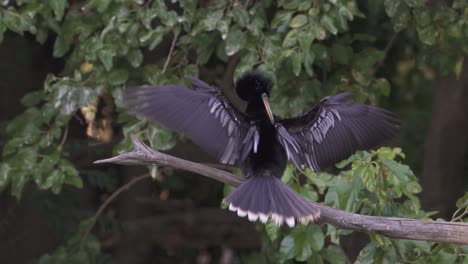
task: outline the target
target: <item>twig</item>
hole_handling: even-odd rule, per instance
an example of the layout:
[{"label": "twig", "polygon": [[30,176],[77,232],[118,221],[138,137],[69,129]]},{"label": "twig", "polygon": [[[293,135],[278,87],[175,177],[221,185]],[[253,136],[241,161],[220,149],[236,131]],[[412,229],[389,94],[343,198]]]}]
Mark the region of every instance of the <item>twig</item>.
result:
[{"label": "twig", "polygon": [[65,143],[68,136],[69,128],[68,124],[65,128],[65,130],[61,141],[59,145],[61,149],[62,146],[63,148],[63,146]]},{"label": "twig", "polygon": [[132,186],[138,182],[139,182],[145,179],[151,179],[151,176],[148,174],[144,174],[134,178],[130,181],[122,186],[114,192],[112,194],[98,209],[95,215],[94,216],[95,219],[97,219],[112,201],[116,199],[122,192],[127,190]]},{"label": "twig", "polygon": [[162,73],[165,73],[170,62],[172,57],[176,42],[178,38],[178,34],[176,33],[174,33],[174,35],[169,52],[164,65],[163,68]]},{"label": "twig", "polygon": [[386,58],[389,51],[392,47],[393,46],[396,39],[398,35],[398,32],[395,32],[391,37],[386,46],[384,49],[384,55],[382,59],[379,62],[375,68],[374,73],[382,66],[383,66],[385,59]]},{"label": "twig", "polygon": [[81,248],[83,242],[89,234],[92,229],[93,228],[96,221],[112,201],[114,201],[123,191],[127,190],[136,183],[141,181],[145,179],[151,179],[151,176],[147,173],[145,174],[144,174],[134,178],[130,181],[119,188],[108,198],[106,200],[98,209],[94,216],[93,217],[94,221],[83,234],[81,238],[80,247]]},{"label": "twig", "polygon": [[201,164],[185,160],[156,151],[152,149],[139,140],[136,136],[132,135],[131,138],[135,149],[132,152],[124,153],[118,156],[112,158],[95,161],[94,164],[109,163],[113,163],[125,165],[154,165],[167,166],[196,173],[234,186],[239,186],[244,180],[244,179],[231,173]]},{"label": "twig", "polygon": [[[468,244],[468,223],[452,222],[430,221],[390,217],[370,216],[343,211],[326,206],[318,203],[314,203],[321,211],[321,220],[338,228],[351,230],[368,233],[376,233],[384,236],[401,239],[419,240],[465,244]],[[107,163],[114,163],[128,165],[159,165],[168,166],[196,173],[237,187],[245,180],[233,174],[204,165],[184,160],[165,154],[156,151],[150,148],[132,134],[131,138],[134,146],[134,150],[109,159],[95,161],[96,164]]]}]

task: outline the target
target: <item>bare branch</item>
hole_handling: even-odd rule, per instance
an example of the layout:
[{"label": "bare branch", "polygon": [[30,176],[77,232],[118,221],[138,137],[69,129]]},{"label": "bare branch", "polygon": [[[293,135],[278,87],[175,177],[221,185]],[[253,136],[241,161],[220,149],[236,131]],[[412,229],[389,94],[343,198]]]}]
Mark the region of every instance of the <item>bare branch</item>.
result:
[{"label": "bare branch", "polygon": [[[437,221],[431,221],[390,217],[370,216],[357,214],[336,209],[318,203],[314,203],[321,211],[321,220],[340,229],[348,229],[361,232],[370,233],[376,233],[384,236],[401,239],[420,240],[464,244],[468,244],[468,223]],[[231,173],[204,165],[177,158],[154,150],[150,148],[132,134],[132,139],[134,146],[134,150],[109,159],[99,160],[95,162],[96,164],[105,163],[114,163],[128,165],[158,165],[167,166],[196,173],[236,187],[242,183],[244,179]]]},{"label": "bare branch", "polygon": [[174,35],[169,52],[169,53],[164,64],[163,68],[162,73],[165,73],[173,55],[174,50],[178,37],[178,33],[174,33]]},{"label": "bare branch", "polygon": [[115,157],[107,159],[95,161],[96,164],[105,163],[113,163],[125,165],[156,165],[167,166],[196,173],[234,186],[238,186],[245,180],[240,177],[228,172],[197,163],[185,160],[159,152],[152,149],[139,140],[136,136],[132,135],[131,138],[135,149],[131,152],[125,153]]}]

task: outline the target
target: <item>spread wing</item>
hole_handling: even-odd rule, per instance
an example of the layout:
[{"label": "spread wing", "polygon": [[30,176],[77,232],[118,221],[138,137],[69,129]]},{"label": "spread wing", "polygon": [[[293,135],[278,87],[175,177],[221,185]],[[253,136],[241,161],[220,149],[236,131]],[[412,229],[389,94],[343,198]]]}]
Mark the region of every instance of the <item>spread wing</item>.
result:
[{"label": "spread wing", "polygon": [[147,86],[128,88],[125,94],[125,102],[131,114],[147,118],[183,134],[208,153],[217,158],[223,163],[232,164],[244,160],[252,149],[256,150],[259,142],[259,133],[257,127],[247,119],[245,115],[234,107],[219,90],[198,79],[191,77],[187,77],[192,83],[193,89],[181,85]]},{"label": "spread wing", "polygon": [[342,93],[331,97],[326,97],[317,105],[299,117],[288,119],[278,119],[277,129],[279,141],[285,149],[290,160],[300,169],[302,165],[308,165],[313,171],[318,171],[328,167],[348,157],[358,150],[366,150],[374,148],[390,140],[399,132],[399,122],[395,115],[386,110],[372,106],[344,101],[351,93]]}]

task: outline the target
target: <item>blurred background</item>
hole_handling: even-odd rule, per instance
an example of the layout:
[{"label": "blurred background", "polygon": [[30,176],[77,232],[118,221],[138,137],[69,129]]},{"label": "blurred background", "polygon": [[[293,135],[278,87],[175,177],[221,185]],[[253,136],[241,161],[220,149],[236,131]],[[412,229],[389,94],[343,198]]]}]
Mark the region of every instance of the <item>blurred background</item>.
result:
[{"label": "blurred background", "polygon": [[[0,3],[0,211],[0,263],[266,263],[281,262],[338,263],[360,261],[425,260],[462,261],[465,248],[431,243],[409,244],[369,235],[338,231],[324,224],[304,229],[276,228],[248,222],[220,208],[222,198],[229,188],[208,178],[164,167],[153,168],[110,165],[93,165],[93,161],[131,150],[130,134],[135,134],[154,148],[179,157],[237,172],[235,168],[219,164],[182,136],[126,114],[121,99],[123,88],[131,85],[185,83],[183,75],[192,75],[219,87],[242,110],[243,104],[233,93],[233,80],[246,69],[257,68],[274,78],[273,111],[284,116],[294,116],[311,107],[324,96],[343,91],[352,91],[354,100],[380,106],[396,113],[402,120],[401,134],[389,148],[352,159],[348,163],[320,174],[311,172],[302,175],[290,168],[283,179],[305,197],[345,210],[366,214],[463,221],[468,203],[468,70],[463,61],[468,51],[468,1],[407,1],[337,0],[287,1],[216,0],[212,1],[91,0],[7,1]],[[388,158],[399,168],[388,175],[383,165],[366,175],[360,174],[354,165]],[[154,178],[144,177],[106,204],[106,200],[124,185],[149,172]],[[337,204],[342,198],[348,205]],[[304,233],[312,235],[301,240]]]}]

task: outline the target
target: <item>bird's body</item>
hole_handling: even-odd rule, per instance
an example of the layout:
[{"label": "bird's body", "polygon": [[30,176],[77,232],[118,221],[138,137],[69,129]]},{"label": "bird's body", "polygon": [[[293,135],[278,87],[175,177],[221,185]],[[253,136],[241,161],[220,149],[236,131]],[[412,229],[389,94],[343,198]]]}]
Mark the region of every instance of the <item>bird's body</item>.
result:
[{"label": "bird's body", "polygon": [[289,158],[300,171],[306,165],[316,172],[332,165],[359,150],[371,149],[394,137],[398,130],[398,120],[389,112],[380,108],[344,101],[350,94],[344,93],[322,99],[320,103],[299,117],[293,118],[282,118],[273,115],[268,101],[271,85],[271,81],[263,75],[255,72],[248,72],[239,78],[235,84],[237,95],[248,104],[245,113],[237,110],[219,90],[193,77],[188,77],[192,82],[192,89],[176,85],[153,87],[140,87],[127,90],[126,101],[133,114],[148,118],[184,134],[223,163],[239,165],[248,180],[225,198],[230,210],[236,211],[239,216],[248,216],[249,220],[265,222],[271,217],[278,225],[285,223],[292,227],[296,222],[306,223],[317,220],[320,213],[314,204],[300,196],[280,180]]},{"label": "bird's body", "polygon": [[251,151],[247,157],[247,159],[240,164],[243,174],[247,176],[254,175],[260,175],[264,173],[270,173],[272,176],[281,177],[285,169],[287,162],[287,158],[286,153],[277,138],[277,133],[273,125],[269,121],[263,120],[258,123],[260,137],[257,152]]}]

